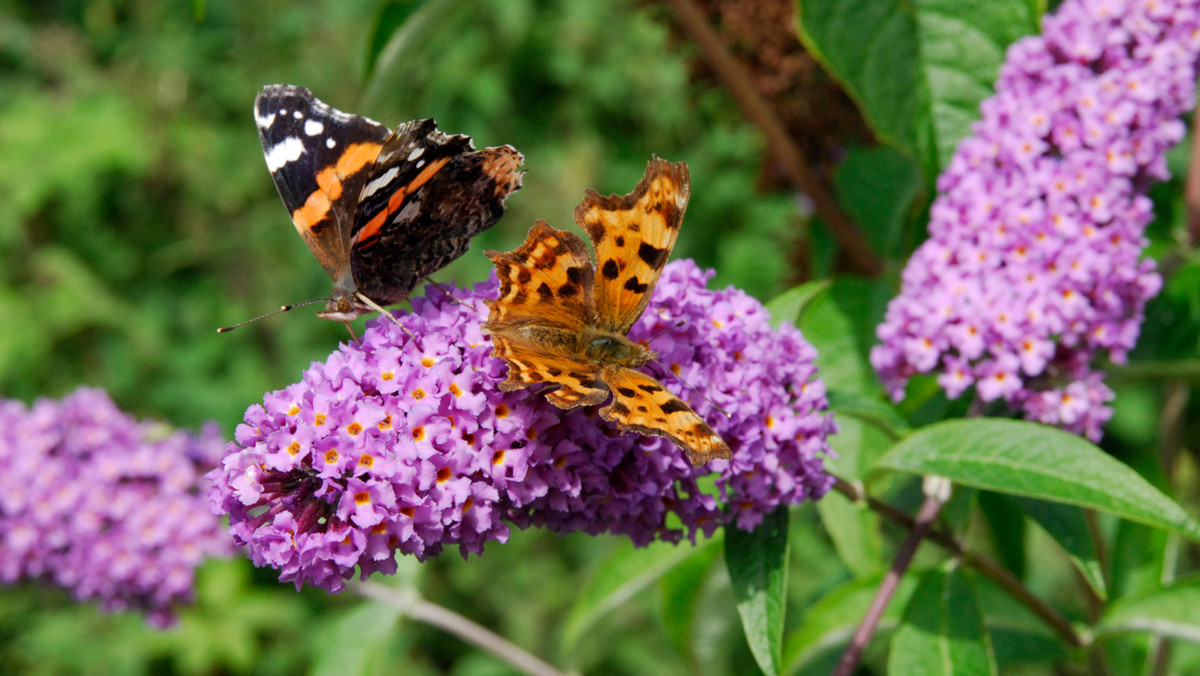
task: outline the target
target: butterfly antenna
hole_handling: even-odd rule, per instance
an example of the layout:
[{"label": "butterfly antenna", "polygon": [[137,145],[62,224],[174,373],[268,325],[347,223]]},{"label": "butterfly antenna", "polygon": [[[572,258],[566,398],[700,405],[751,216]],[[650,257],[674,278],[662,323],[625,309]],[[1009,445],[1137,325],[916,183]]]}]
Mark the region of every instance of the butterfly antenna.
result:
[{"label": "butterfly antenna", "polygon": [[673,325],[664,328],[647,340],[640,342],[644,342],[648,345],[660,337],[673,330],[681,327],[686,324],[686,320],[680,320]]},{"label": "butterfly antenna", "polygon": [[284,305],[279,309],[253,318],[228,327],[222,327],[217,329],[217,333],[226,333],[243,326],[299,307],[327,301],[327,298],[316,298],[289,305]]},{"label": "butterfly antenna", "polygon": [[731,415],[727,410],[700,391],[669,368],[665,367],[661,361],[655,360],[653,363],[659,366],[664,372],[669,374],[675,379],[684,385],[690,391],[709,403],[713,408],[727,417],[731,417]]},{"label": "butterfly antenna", "polygon": [[361,293],[357,293],[356,297],[367,306],[380,313],[381,316],[385,316],[398,326],[414,341],[416,341],[416,336],[390,312],[371,299]]},{"label": "butterfly antenna", "polygon": [[[665,373],[669,373],[672,377],[680,382],[689,390],[700,397],[707,402],[715,409],[727,417],[732,417],[728,411],[701,392],[677,374],[671,369],[666,367],[662,362],[656,359],[652,362],[659,366]],[[679,320],[676,324],[663,329],[647,341],[647,343],[651,342],[670,331],[681,327],[687,323],[683,320]]]}]

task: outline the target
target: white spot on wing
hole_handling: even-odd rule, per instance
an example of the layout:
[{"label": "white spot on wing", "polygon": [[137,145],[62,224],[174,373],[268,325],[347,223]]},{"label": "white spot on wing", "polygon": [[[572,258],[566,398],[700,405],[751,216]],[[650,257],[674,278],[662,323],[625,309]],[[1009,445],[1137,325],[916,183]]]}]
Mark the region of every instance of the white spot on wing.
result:
[{"label": "white spot on wing", "polygon": [[361,197],[369,197],[392,181],[398,173],[399,167],[393,167],[367,184],[362,190]]},{"label": "white spot on wing", "polygon": [[423,158],[422,160],[418,161],[415,168],[419,169],[423,167],[426,162]]},{"label": "white spot on wing", "polygon": [[302,112],[303,111],[297,110],[293,112],[293,117],[296,119],[303,119],[304,116]]},{"label": "white spot on wing", "polygon": [[321,134],[324,130],[324,124],[317,120],[311,119],[305,121],[304,126],[304,131],[307,136],[315,136]]},{"label": "white spot on wing", "polygon": [[425,149],[421,146],[418,146],[411,151],[407,157],[407,161],[411,162],[417,159],[423,155]]},{"label": "white spot on wing", "polygon": [[331,149],[335,147],[336,146],[336,142],[334,138],[330,137],[331,138],[327,138],[326,143],[327,148]]},{"label": "white spot on wing", "polygon": [[304,146],[300,138],[296,137],[288,137],[271,148],[264,154],[269,171],[274,172],[281,168],[289,162],[297,160],[304,152]]},{"label": "white spot on wing", "polygon": [[276,115],[274,112],[267,115],[260,115],[256,109],[255,116],[256,124],[261,129],[266,129],[270,128],[274,121]]}]

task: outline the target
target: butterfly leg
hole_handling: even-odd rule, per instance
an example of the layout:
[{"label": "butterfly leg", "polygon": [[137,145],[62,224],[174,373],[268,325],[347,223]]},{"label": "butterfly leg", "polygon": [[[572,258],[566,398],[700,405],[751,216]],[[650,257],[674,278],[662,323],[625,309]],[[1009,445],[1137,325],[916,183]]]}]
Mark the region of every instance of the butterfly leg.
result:
[{"label": "butterfly leg", "polygon": [[424,276],[420,278],[428,284],[434,286],[446,296],[450,300],[456,304],[461,305],[466,305],[457,298],[451,294],[449,288],[434,280],[428,276]]},{"label": "butterfly leg", "polygon": [[355,297],[366,305],[389,319],[403,330],[412,340],[416,341],[416,336],[406,327],[390,312],[363,294],[358,292]]}]

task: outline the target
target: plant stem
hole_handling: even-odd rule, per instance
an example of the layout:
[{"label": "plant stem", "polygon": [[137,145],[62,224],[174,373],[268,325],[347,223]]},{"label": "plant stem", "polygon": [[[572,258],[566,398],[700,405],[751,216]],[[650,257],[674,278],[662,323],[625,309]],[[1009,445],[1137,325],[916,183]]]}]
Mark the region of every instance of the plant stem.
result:
[{"label": "plant stem", "polygon": [[862,622],[857,629],[834,672],[834,676],[851,676],[856,668],[885,610],[918,548],[949,497],[949,481],[941,477],[925,477],[926,497],[913,523],[912,529],[898,552],[892,565],[880,586]]},{"label": "plant stem", "polygon": [[[994,560],[982,554],[968,550],[953,536],[939,529],[931,528],[926,535],[927,539],[963,559],[968,564],[993,581],[1040,618],[1073,648],[1082,648],[1087,643],[1063,615],[1035,595],[1014,575]],[[903,511],[868,495],[858,486],[835,476],[834,488],[853,501],[866,503],[869,508],[901,526],[910,529],[916,528],[916,521]]]},{"label": "plant stem", "polygon": [[424,600],[414,591],[403,591],[367,580],[350,586],[363,597],[387,604],[399,609],[409,618],[441,629],[499,658],[514,668],[532,676],[565,676],[564,673],[486,628],[448,609]]},{"label": "plant stem", "polygon": [[1105,370],[1110,374],[1108,380],[1114,383],[1178,383],[1188,385],[1200,383],[1200,359],[1181,359],[1162,361],[1140,361],[1132,364],[1108,366]]},{"label": "plant stem", "polygon": [[707,19],[692,0],[664,0],[674,12],[683,30],[697,46],[708,64],[734,98],[748,119],[760,129],[766,138],[768,151],[779,160],[794,186],[812,199],[814,208],[857,272],[874,277],[883,271],[882,262],[870,247],[861,231],[842,210],[829,190],[810,173],[801,152],[769,104],[754,87],[744,69],[730,53],[720,37],[709,25]]}]

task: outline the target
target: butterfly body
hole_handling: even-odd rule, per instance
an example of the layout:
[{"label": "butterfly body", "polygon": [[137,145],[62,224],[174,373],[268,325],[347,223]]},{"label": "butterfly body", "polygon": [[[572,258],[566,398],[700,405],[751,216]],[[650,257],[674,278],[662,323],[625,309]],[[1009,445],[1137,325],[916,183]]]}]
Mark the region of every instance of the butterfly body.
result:
[{"label": "butterfly body", "polygon": [[654,159],[632,194],[603,196],[589,190],[574,215],[595,245],[598,265],[593,264],[585,242],[575,234],[557,230],[538,220],[524,244],[511,252],[487,251],[496,266],[500,284],[499,298],[489,302],[489,318],[482,328],[493,337],[494,355],[508,361],[509,375],[499,388],[513,390],[544,382],[558,387],[546,391],[546,398],[561,409],[600,404],[613,398],[599,413],[623,429],[666,437],[686,451],[693,465],[731,456],[729,447],[694,410],[650,376],[637,369],[656,359],[655,352],[628,338],[628,332],[643,313],[676,239],[690,188],[686,166]]},{"label": "butterfly body", "polygon": [[275,84],[265,88],[255,101],[255,117],[268,168],[296,229],[333,281],[333,290],[320,317],[341,321],[406,299],[419,281],[464,253],[475,235],[491,226],[502,216],[506,196],[521,186],[521,154],[508,145],[475,151],[470,137],[440,133],[432,119],[408,121],[392,130],[368,118],[341,112],[316,99],[306,88]]},{"label": "butterfly body", "polygon": [[591,360],[603,366],[616,366],[630,368],[636,368],[655,360],[657,355],[646,348],[629,340],[623,335],[592,327],[583,336],[583,351],[587,359]]}]

